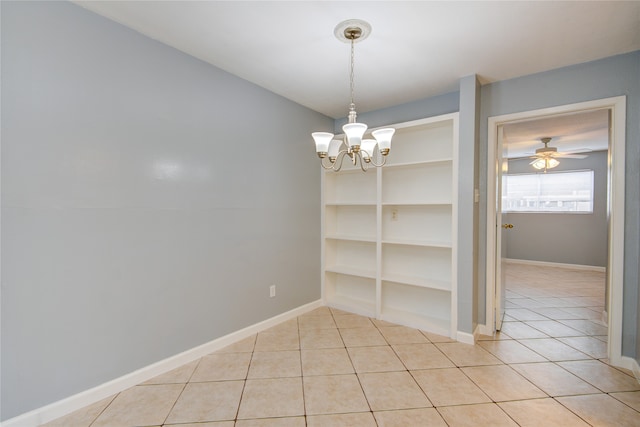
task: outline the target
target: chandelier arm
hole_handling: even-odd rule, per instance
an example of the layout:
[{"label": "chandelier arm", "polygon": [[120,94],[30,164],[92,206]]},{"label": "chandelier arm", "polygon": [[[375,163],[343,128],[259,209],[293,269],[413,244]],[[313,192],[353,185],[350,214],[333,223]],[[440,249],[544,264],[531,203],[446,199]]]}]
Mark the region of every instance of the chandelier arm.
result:
[{"label": "chandelier arm", "polygon": [[360,161],[359,160],[360,167],[363,172],[366,172],[368,169],[368,165],[363,159],[362,155],[359,153],[357,153],[357,157],[358,157]]},{"label": "chandelier arm", "polygon": [[385,156],[382,157],[382,162],[379,164],[378,164],[373,160],[373,156],[371,156],[370,159],[371,164],[376,167],[381,167],[385,165],[387,157]]}]

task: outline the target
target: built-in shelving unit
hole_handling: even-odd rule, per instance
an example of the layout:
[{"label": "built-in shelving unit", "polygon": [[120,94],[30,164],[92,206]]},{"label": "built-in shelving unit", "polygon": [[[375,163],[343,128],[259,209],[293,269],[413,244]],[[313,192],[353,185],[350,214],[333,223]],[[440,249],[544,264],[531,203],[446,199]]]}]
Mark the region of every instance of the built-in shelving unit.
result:
[{"label": "built-in shelving unit", "polygon": [[391,152],[384,167],[363,172],[348,165],[340,172],[327,171],[323,173],[323,297],[327,305],[348,311],[453,337],[456,331],[456,258],[458,113],[397,124]]}]

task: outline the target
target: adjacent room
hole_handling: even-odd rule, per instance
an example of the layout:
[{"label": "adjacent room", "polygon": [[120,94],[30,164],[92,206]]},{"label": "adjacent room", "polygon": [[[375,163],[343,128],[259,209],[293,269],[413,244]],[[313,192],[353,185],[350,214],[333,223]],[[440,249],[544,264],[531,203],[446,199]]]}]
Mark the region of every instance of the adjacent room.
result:
[{"label": "adjacent room", "polygon": [[362,1],[0,1],[1,92],[0,423],[3,427],[194,426],[220,427],[387,426],[640,426],[640,5],[640,1],[506,2]]}]

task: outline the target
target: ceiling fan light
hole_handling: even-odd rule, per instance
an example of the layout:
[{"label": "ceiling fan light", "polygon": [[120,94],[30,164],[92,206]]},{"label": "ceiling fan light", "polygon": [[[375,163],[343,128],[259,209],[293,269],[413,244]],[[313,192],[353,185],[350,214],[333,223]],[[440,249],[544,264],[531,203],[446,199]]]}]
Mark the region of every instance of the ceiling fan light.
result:
[{"label": "ceiling fan light", "polygon": [[549,158],[551,159],[547,159],[547,164],[546,166],[548,169],[557,167],[560,163],[559,161],[553,158]]}]

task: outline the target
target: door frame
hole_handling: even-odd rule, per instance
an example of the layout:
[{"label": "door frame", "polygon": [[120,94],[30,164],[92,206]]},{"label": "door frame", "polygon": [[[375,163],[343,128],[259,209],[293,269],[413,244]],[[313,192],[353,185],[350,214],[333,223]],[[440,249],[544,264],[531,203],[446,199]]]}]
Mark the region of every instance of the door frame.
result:
[{"label": "door frame", "polygon": [[497,159],[502,147],[498,147],[497,128],[504,124],[556,115],[604,109],[609,109],[611,118],[610,127],[608,184],[609,188],[608,201],[608,253],[607,276],[609,299],[606,309],[609,314],[608,335],[608,358],[613,365],[621,366],[625,365],[622,356],[622,328],[624,252],[625,193],[626,96],[614,97],[529,111],[488,117],[488,137],[486,251],[486,332],[495,333],[496,317],[495,307],[496,287],[497,238],[501,236],[501,229],[496,222],[497,179],[500,175]]}]

